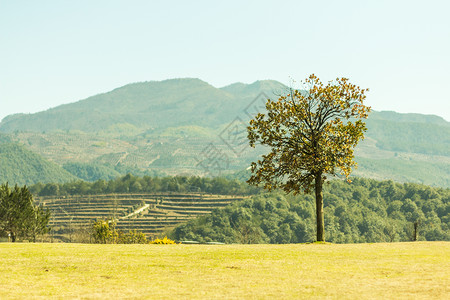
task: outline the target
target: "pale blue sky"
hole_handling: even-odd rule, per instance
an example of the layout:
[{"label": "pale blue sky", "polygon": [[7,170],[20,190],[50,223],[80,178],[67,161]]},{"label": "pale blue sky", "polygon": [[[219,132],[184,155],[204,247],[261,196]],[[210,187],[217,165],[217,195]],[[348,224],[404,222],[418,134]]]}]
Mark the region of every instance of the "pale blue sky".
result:
[{"label": "pale blue sky", "polygon": [[291,78],[299,82],[313,72],[325,81],[344,76],[360,86],[370,88],[367,103],[377,110],[390,110],[440,115],[450,122],[450,1],[263,1],[93,1],[67,1],[61,0],[43,1],[0,0],[0,119],[9,114],[35,112],[66,103],[72,102],[134,82],[183,77],[197,77],[217,87],[240,81],[248,84],[261,79],[273,79],[288,84]]}]

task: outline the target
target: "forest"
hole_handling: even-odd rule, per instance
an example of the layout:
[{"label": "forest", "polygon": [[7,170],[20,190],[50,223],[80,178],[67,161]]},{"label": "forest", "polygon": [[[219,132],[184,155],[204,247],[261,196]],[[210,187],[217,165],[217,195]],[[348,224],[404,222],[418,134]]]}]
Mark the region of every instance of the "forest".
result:
[{"label": "forest", "polygon": [[[335,180],[324,186],[325,233],[327,242],[338,243],[361,243],[411,241],[415,239],[431,241],[440,240],[450,241],[450,190],[409,183],[401,184],[390,181],[378,181],[370,179],[355,178],[352,183]],[[311,242],[315,240],[315,205],[313,196],[308,194],[298,195],[286,194],[280,191],[268,193],[263,192],[219,210],[215,210],[209,215],[197,218],[177,227],[168,236],[177,240],[192,240],[200,242],[249,243],[296,243]],[[414,223],[417,227],[417,237],[414,233]]]},{"label": "forest", "polygon": [[94,182],[89,182],[80,180],[64,183],[50,183],[44,184],[40,183],[30,186],[30,190],[34,195],[43,196],[85,195],[113,193],[123,194],[124,193],[150,193],[169,192],[186,193],[188,192],[230,195],[249,195],[258,193],[260,188],[248,185],[244,182],[217,177],[213,178],[191,176],[159,177],[145,176],[141,177],[129,174],[112,180],[106,181],[101,179]]},{"label": "forest", "polygon": [[[313,241],[315,234],[315,202],[312,194],[291,195],[278,190],[270,193],[241,181],[233,179],[177,176],[173,177],[154,177],[146,176],[140,177],[129,174],[110,181],[99,180],[94,182],[76,181],[65,183],[36,184],[29,187],[32,194],[40,196],[88,195],[111,193],[157,193],[161,192],[176,193],[200,193],[247,196],[244,200],[235,202],[222,209],[216,209],[211,214],[197,218],[177,227],[169,233],[169,237],[178,241],[194,240],[200,242],[249,243],[296,243]],[[353,178],[351,183],[341,180],[333,180],[324,186],[325,229],[327,242],[340,243],[384,242],[409,241],[414,239],[414,223],[418,230],[417,239],[430,241],[439,240],[450,241],[450,189],[438,188],[412,183],[397,183],[390,180],[384,181],[360,178]]]}]

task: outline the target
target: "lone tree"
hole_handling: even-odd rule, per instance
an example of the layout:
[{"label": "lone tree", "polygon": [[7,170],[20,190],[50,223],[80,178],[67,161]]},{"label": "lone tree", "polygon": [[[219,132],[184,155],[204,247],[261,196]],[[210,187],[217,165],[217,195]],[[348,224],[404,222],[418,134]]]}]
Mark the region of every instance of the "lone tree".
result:
[{"label": "lone tree", "polygon": [[322,186],[328,175],[335,176],[338,168],[347,179],[356,164],[353,160],[354,156],[354,148],[359,140],[363,139],[366,126],[360,119],[367,118],[370,108],[364,105],[365,93],[369,89],[363,89],[350,83],[347,78],[339,78],[325,85],[313,74],[304,81],[302,90],[291,90],[287,95],[281,96],[275,101],[268,99],[266,103],[266,113],[259,113],[250,123],[247,129],[250,146],[254,147],[258,144],[269,146],[272,150],[260,160],[251,164],[252,175],[247,183],[257,185],[262,183],[267,190],[282,188],[285,192],[297,194],[301,191],[307,193],[314,188],[316,201],[317,241],[325,241],[324,226],[323,199]]}]

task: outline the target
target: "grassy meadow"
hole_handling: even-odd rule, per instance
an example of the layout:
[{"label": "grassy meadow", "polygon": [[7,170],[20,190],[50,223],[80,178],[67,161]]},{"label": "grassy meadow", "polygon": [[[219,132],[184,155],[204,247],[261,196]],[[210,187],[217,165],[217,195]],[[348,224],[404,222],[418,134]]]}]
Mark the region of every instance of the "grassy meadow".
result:
[{"label": "grassy meadow", "polygon": [[276,298],[403,299],[442,299],[450,297],[450,242],[414,242],[416,243],[344,244],[237,245],[123,245],[0,243],[0,299],[11,298],[206,298]]}]

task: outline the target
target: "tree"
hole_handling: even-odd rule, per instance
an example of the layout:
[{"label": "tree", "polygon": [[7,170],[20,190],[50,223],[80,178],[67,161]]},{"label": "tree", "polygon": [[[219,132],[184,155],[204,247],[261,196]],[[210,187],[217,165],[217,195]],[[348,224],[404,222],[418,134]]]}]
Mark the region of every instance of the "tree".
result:
[{"label": "tree", "polygon": [[113,244],[117,243],[122,244],[142,244],[149,243],[144,233],[140,232],[136,230],[131,230],[126,233],[122,231],[116,231],[115,227],[116,225],[116,221],[112,219],[99,219],[92,223],[92,236],[94,240],[94,243],[109,244]]},{"label": "tree", "polygon": [[251,164],[252,175],[247,182],[257,185],[263,183],[265,189],[281,188],[288,193],[292,192],[296,194],[303,190],[305,194],[314,188],[316,203],[317,241],[324,241],[324,222],[322,186],[328,175],[335,175],[338,168],[347,179],[356,164],[353,160],[354,156],[354,148],[360,139],[364,138],[365,123],[360,120],[367,117],[371,108],[364,105],[365,93],[369,89],[363,89],[350,83],[347,78],[339,78],[325,85],[313,74],[303,82],[303,90],[291,90],[286,96],[280,96],[278,100],[266,100],[266,113],[260,113],[250,121],[247,131],[250,146],[254,148],[257,143],[270,147],[271,151],[260,160]]},{"label": "tree", "polygon": [[49,210],[45,210],[41,207],[34,204],[32,195],[26,186],[21,188],[16,185],[13,189],[9,188],[8,184],[4,184],[0,186],[0,230],[11,236],[12,242],[15,242],[18,236],[32,238],[33,241],[36,241],[36,237],[41,234],[45,234],[48,230],[47,226],[50,218],[50,214]]},{"label": "tree", "polygon": [[93,231],[92,233],[94,240],[95,243],[108,244],[112,244],[116,243],[118,237],[118,233],[115,229],[116,222],[113,220],[105,219],[107,220],[100,219],[95,221],[92,225]]},{"label": "tree", "polygon": [[38,235],[42,235],[47,233],[50,229],[48,226],[51,214],[49,210],[44,208],[40,206],[35,206],[34,209],[34,218],[32,218],[28,219],[27,226],[27,230],[28,236],[33,240],[31,241],[36,242],[36,239]]}]

